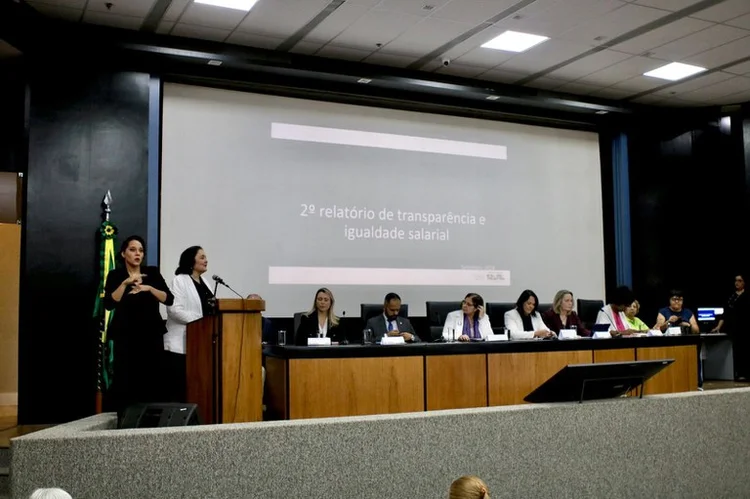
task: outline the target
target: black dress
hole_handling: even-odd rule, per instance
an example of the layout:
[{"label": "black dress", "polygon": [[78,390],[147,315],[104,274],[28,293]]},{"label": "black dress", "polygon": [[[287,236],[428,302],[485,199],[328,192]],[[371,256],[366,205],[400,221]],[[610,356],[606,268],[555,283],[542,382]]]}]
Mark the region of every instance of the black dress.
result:
[{"label": "black dress", "polygon": [[[159,311],[159,300],[149,292],[130,294],[134,286],[127,286],[119,302],[112,300],[112,293],[129,277],[126,268],[116,268],[108,274],[105,290],[104,304],[107,309],[115,311],[108,330],[108,338],[113,341],[113,373],[112,393],[114,409],[121,414],[130,404],[156,402],[162,398],[161,365],[163,347],[163,335],[166,331],[166,327]],[[174,298],[165,281],[156,267],[142,267],[143,284],[165,292],[168,299],[163,303],[168,306],[173,303]]]},{"label": "black dress", "polygon": [[750,316],[750,297],[746,291],[741,294],[732,293],[728,300],[722,317],[724,322],[723,327],[724,331],[732,338],[735,378],[741,377],[750,379],[750,337],[746,330],[747,321]]}]

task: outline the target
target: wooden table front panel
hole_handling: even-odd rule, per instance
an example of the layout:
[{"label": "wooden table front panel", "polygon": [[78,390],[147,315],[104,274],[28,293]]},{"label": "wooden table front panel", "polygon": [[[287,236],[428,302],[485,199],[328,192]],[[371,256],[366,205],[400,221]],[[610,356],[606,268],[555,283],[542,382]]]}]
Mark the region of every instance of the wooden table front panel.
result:
[{"label": "wooden table front panel", "polygon": [[345,358],[337,359],[289,359],[289,419],[298,419],[412,412],[424,411],[424,371],[423,356],[410,357]]},{"label": "wooden table front panel", "polygon": [[438,410],[483,407],[487,407],[487,354],[468,354],[466,355],[434,355],[425,357],[426,369],[427,410]]},{"label": "wooden table front panel", "polygon": [[698,381],[697,348],[694,344],[685,346],[642,348],[638,348],[636,353],[638,361],[648,360],[675,359],[674,363],[664,369],[644,384],[644,394],[676,393],[697,390]]},{"label": "wooden table front panel", "polygon": [[523,404],[525,397],[568,364],[583,364],[592,362],[592,351],[588,350],[578,351],[544,352],[534,353],[512,353],[488,354],[489,406]]},{"label": "wooden table front panel", "polygon": [[[593,362],[596,363],[623,362],[631,362],[636,360],[636,352],[635,348],[628,348],[626,349],[618,349],[596,350],[593,351]],[[608,340],[599,340],[603,342]]]},{"label": "wooden table front panel", "polygon": [[266,357],[266,382],[264,392],[267,405],[267,411],[268,419],[274,420],[283,419],[288,419],[287,394],[287,360],[273,357]]}]

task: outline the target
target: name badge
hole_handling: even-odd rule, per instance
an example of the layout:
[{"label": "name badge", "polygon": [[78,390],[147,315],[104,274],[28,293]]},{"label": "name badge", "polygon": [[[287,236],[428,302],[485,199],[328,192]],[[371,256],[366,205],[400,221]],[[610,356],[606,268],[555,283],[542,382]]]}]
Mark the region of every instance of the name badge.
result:
[{"label": "name badge", "polygon": [[329,337],[319,338],[315,337],[317,338],[308,338],[307,343],[308,346],[330,346],[331,344],[331,338]]},{"label": "name badge", "polygon": [[496,341],[507,341],[509,340],[508,335],[507,333],[502,333],[498,334],[487,335],[486,340],[491,342]]},{"label": "name badge", "polygon": [[403,337],[401,336],[384,336],[381,340],[381,345],[404,345],[405,341]]},{"label": "name badge", "polygon": [[562,329],[559,331],[558,338],[561,339],[576,339],[578,338],[577,334],[577,330],[569,329]]}]

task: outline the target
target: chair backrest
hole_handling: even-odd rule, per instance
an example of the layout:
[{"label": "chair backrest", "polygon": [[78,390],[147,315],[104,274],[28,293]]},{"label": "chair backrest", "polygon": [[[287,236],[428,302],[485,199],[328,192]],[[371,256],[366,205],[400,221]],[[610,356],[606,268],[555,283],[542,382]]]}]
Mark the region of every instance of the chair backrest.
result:
[{"label": "chair backrest", "polygon": [[604,300],[598,300],[580,299],[577,299],[577,311],[578,315],[586,328],[591,329],[596,320],[598,313],[604,306]]},{"label": "chair backrest", "polygon": [[550,309],[552,309],[553,305],[552,303],[540,303],[537,308],[537,312],[541,314],[545,312]]},{"label": "chair backrest", "polygon": [[[378,315],[383,313],[383,304],[365,304],[361,304],[361,309],[360,316],[363,322],[367,322],[371,318]],[[405,318],[408,318],[408,304],[402,303],[399,311],[398,315]]]},{"label": "chair backrest", "polygon": [[461,309],[462,301],[426,301],[426,311],[428,323],[432,326],[443,326],[445,322],[446,317],[450,312]]},{"label": "chair backrest", "polygon": [[294,315],[294,331],[292,336],[296,335],[297,332],[299,328],[301,321],[301,316],[307,312],[296,312]]},{"label": "chair backrest", "polygon": [[504,314],[508,311],[514,309],[516,305],[515,302],[490,302],[486,304],[486,312],[489,317],[492,328],[501,328],[505,326],[504,321]]},{"label": "chair backrest", "polygon": [[433,341],[438,340],[443,337],[442,336],[443,330],[443,326],[430,326],[430,341]]}]

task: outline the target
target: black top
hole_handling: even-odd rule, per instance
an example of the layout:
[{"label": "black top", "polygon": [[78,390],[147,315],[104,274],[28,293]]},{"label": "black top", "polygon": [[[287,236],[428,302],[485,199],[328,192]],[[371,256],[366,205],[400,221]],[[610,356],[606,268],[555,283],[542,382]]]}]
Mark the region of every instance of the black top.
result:
[{"label": "black top", "polygon": [[[318,328],[317,313],[308,315],[304,313],[301,317],[300,324],[295,334],[295,345],[302,346],[307,345],[307,338],[314,338],[318,336],[319,332]],[[341,325],[336,326],[332,326],[329,320],[326,337],[330,337],[332,342],[343,343],[347,341],[346,333]]]},{"label": "black top", "polygon": [[203,280],[199,278],[197,281],[191,277],[191,279],[195,286],[201,303],[202,313],[204,317],[211,315],[213,312],[213,308],[211,305],[211,299],[213,298],[213,294],[209,288]]},{"label": "black top", "polygon": [[724,322],[723,327],[724,331],[730,333],[739,333],[745,322],[750,312],[750,300],[747,291],[739,295],[735,292],[728,299],[722,318]]},{"label": "black top", "polygon": [[[133,285],[127,286],[119,303],[112,299],[112,294],[129,276],[127,270],[121,267],[111,271],[108,275],[105,287],[104,305],[106,309],[115,311],[109,330],[108,336],[113,340],[122,339],[132,339],[159,334],[159,340],[166,331],[166,327],[159,311],[159,301],[151,292],[140,292],[132,295]],[[141,272],[144,276],[142,283],[167,293],[167,300],[163,303],[168,306],[173,305],[174,297],[157,267],[141,267]]]}]

